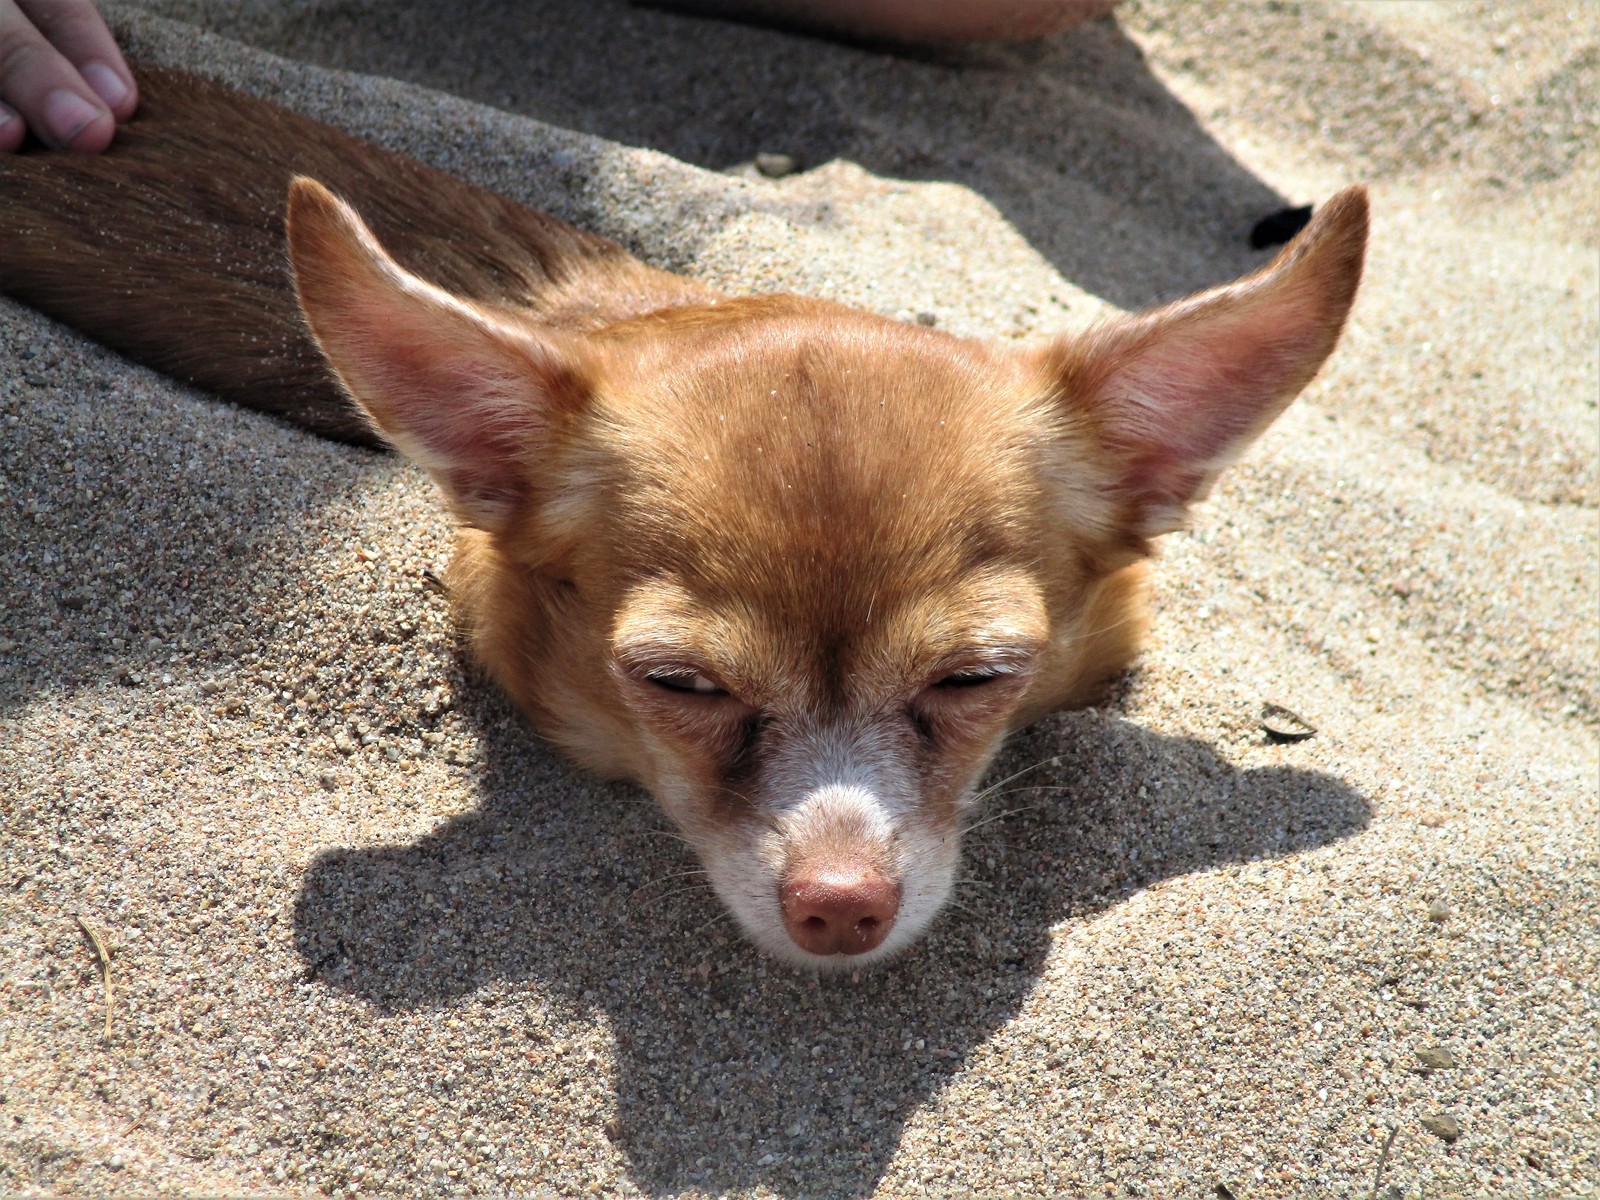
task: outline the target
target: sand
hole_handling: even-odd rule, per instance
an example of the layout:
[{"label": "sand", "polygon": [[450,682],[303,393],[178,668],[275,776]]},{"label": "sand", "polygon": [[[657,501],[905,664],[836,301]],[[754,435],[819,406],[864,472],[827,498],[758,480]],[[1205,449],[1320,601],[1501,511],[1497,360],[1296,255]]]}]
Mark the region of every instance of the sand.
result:
[{"label": "sand", "polygon": [[[335,446],[172,384],[5,300],[0,314],[0,1194],[621,1195],[1590,1196],[1600,1193],[1600,806],[1597,802],[1597,374],[1600,7],[1576,4],[1125,5],[1115,17],[1032,46],[910,56],[596,1],[436,6],[170,2],[111,10],[139,54],[214,74],[618,237],[651,260],[734,289],[800,289],[985,337],[1032,339],[1228,277],[1258,262],[1245,237],[1257,216],[1365,180],[1377,214],[1369,276],[1346,339],[1328,369],[1162,553],[1155,638],[1141,667],[1103,707],[1050,719],[1017,738],[996,768],[998,819],[972,835],[957,903],[913,952],[872,973],[819,980],[763,960],[739,939],[644,795],[568,769],[458,657],[445,606],[424,575],[447,561],[450,527],[422,475],[391,457]],[[1310,741],[1270,744],[1257,724],[1263,703],[1286,705],[1318,728]],[[105,987],[79,917],[113,949],[109,1041]],[[802,171],[773,181],[748,166],[758,152],[793,154]]]}]

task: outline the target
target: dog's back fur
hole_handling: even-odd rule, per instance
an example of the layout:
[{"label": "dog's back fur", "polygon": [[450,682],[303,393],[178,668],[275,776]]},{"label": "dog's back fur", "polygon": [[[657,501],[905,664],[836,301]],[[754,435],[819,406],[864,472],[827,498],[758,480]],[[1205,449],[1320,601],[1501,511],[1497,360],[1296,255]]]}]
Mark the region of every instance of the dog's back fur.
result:
[{"label": "dog's back fur", "polygon": [[104,155],[0,154],[0,290],[163,373],[336,439],[379,445],[371,424],[339,388],[304,324],[287,266],[283,232],[289,181],[297,174],[316,178],[355,204],[403,266],[470,300],[539,311],[553,324],[587,329],[707,294],[688,280],[646,267],[616,243],[275,105],[182,72],[140,66],[141,109]]}]

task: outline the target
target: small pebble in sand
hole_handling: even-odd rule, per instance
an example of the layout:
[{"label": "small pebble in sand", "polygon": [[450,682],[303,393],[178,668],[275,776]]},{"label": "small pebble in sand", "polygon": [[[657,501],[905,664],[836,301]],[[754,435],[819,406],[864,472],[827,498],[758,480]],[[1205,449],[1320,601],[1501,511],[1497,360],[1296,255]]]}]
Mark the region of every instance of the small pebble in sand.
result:
[{"label": "small pebble in sand", "polygon": [[1434,898],[1428,902],[1427,913],[1429,920],[1436,922],[1445,922],[1451,917],[1451,910],[1447,901],[1442,898]]},{"label": "small pebble in sand", "polygon": [[1421,1117],[1420,1121],[1423,1126],[1440,1138],[1448,1143],[1453,1143],[1459,1138],[1461,1131],[1459,1121],[1448,1113],[1437,1113]]},{"label": "small pebble in sand", "polygon": [[779,178],[793,174],[798,170],[797,160],[791,155],[780,153],[763,152],[756,155],[755,164],[761,174],[769,178]]},{"label": "small pebble in sand", "polygon": [[1453,1069],[1456,1065],[1456,1061],[1453,1055],[1447,1048],[1440,1046],[1430,1046],[1415,1049],[1415,1055],[1424,1067],[1434,1070],[1440,1070]]}]

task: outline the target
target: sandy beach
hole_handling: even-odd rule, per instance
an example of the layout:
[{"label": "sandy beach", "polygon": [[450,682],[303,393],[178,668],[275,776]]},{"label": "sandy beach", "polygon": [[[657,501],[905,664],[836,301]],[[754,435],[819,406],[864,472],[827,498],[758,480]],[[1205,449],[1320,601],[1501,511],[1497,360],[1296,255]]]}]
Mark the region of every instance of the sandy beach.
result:
[{"label": "sandy beach", "polygon": [[[1033,340],[1231,278],[1266,260],[1247,240],[1258,218],[1366,182],[1375,214],[1367,278],[1345,339],[1322,374],[1162,551],[1149,653],[1101,707],[1052,717],[1015,738],[995,767],[994,821],[971,834],[955,903],[913,950],[879,970],[818,980],[760,957],[737,933],[646,796],[567,767],[460,656],[444,600],[428,581],[449,560],[450,521],[421,472],[388,455],[337,445],[174,384],[0,297],[0,1195],[775,1196],[1585,1197],[1600,1194],[1600,145],[1600,6],[1569,3],[1124,4],[1115,15],[1033,45],[902,53],[599,1],[455,5],[153,0],[106,10],[132,56],[210,74],[618,239],[649,261],[738,292],[800,290],[981,338]],[[1278,745],[1260,727],[1268,703],[1302,715],[1316,735]],[[797,173],[769,179],[752,166],[758,153],[792,155]],[[86,926],[111,953],[109,996]]]}]

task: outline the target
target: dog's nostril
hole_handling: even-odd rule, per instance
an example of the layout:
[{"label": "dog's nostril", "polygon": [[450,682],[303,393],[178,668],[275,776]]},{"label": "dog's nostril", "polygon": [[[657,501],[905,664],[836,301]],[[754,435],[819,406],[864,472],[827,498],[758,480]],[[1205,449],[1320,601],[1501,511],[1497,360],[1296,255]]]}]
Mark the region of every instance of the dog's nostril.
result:
[{"label": "dog's nostril", "polygon": [[884,943],[898,912],[899,886],[874,867],[851,864],[837,865],[797,869],[783,885],[780,896],[785,926],[793,941],[805,951],[820,955],[865,953]]}]

